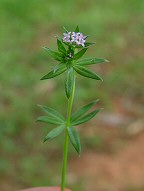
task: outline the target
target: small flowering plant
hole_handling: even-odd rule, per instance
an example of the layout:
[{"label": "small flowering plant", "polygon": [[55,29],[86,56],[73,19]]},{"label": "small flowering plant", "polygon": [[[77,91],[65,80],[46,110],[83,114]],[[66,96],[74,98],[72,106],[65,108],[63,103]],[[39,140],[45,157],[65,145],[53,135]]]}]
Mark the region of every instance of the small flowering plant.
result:
[{"label": "small flowering plant", "polygon": [[66,96],[68,101],[67,116],[65,117],[57,111],[49,107],[40,105],[41,109],[48,115],[38,117],[37,121],[57,125],[57,127],[52,130],[48,133],[44,139],[44,142],[52,139],[56,137],[65,131],[64,153],[63,158],[62,176],[61,183],[61,191],[64,191],[65,185],[66,173],[67,161],[68,149],[68,145],[69,139],[77,152],[80,156],[81,149],[80,138],[75,126],[77,126],[86,122],[95,117],[97,113],[102,109],[95,109],[89,113],[89,110],[99,101],[97,100],[93,101],[82,107],[73,113],[72,112],[72,108],[75,90],[76,76],[78,74],[84,77],[102,81],[102,78],[94,72],[86,68],[85,66],[90,65],[108,62],[106,59],[100,58],[80,58],[85,54],[89,47],[95,43],[91,42],[86,42],[87,36],[83,35],[79,30],[79,27],[77,26],[74,32],[70,32],[64,27],[65,32],[62,38],[57,36],[57,42],[58,52],[54,51],[47,47],[44,47],[45,51],[54,59],[59,62],[54,68],[54,69],[41,78],[41,80],[45,80],[53,78],[58,76],[63,73],[65,73],[65,90]]}]

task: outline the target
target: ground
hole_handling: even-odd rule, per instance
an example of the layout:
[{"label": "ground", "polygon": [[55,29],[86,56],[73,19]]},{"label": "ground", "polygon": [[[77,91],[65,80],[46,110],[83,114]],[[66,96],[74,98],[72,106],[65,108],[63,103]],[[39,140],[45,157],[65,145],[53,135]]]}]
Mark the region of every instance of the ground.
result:
[{"label": "ground", "polygon": [[80,177],[85,180],[84,183],[84,189],[83,191],[119,191],[136,190],[143,190],[144,188],[144,145],[144,133],[142,134],[129,140],[126,147],[122,149],[121,149],[115,154],[101,153],[87,152],[83,154],[82,154],[81,158],[78,159],[74,161],[73,162],[72,160],[70,165],[73,170],[72,172],[77,175],[78,179]]}]

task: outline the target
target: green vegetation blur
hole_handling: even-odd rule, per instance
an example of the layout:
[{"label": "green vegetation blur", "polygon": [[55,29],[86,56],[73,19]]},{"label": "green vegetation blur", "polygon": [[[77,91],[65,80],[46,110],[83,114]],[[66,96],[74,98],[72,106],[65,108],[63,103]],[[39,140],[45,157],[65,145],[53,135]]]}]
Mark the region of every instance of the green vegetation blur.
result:
[{"label": "green vegetation blur", "polygon": [[[1,0],[0,3],[0,190],[7,191],[16,190],[20,188],[36,186],[57,185],[60,183],[61,167],[63,143],[63,135],[49,143],[42,144],[42,141],[47,132],[53,127],[48,125],[35,123],[35,119],[43,113],[37,106],[37,104],[47,105],[60,111],[66,116],[67,101],[64,90],[64,85],[65,75],[50,80],[40,81],[40,78],[48,72],[56,63],[41,47],[46,45],[56,50],[56,35],[62,36],[64,25],[69,31],[73,31],[78,24],[83,35],[89,35],[89,41],[96,41],[96,44],[90,48],[86,55],[108,59],[110,63],[92,66],[95,71],[103,77],[104,83],[82,78],[78,76],[77,81],[74,109],[94,99],[100,98],[100,104],[104,107],[107,112],[113,111],[115,102],[120,98],[130,100],[140,108],[144,94],[144,79],[142,74],[144,67],[143,61],[144,29],[144,0],[107,0],[103,1],[99,0],[71,0],[57,0]],[[97,136],[96,140],[87,138],[83,140],[84,148],[88,147],[102,149],[101,137]],[[68,184],[77,190],[82,189],[81,180],[74,184],[70,183]],[[69,160],[75,160],[76,154],[70,146]]]}]

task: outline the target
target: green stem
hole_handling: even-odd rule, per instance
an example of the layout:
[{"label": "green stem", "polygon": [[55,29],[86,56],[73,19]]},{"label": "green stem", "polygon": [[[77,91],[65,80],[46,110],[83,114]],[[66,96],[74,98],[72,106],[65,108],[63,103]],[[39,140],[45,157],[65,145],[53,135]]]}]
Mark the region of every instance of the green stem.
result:
[{"label": "green stem", "polygon": [[[61,191],[64,191],[65,187],[66,174],[67,164],[68,148],[69,137],[67,129],[66,128],[65,135],[65,140],[64,147],[63,162],[62,172],[61,187]],[[67,120],[66,127],[68,128],[70,124],[70,120],[72,108],[73,101],[75,89],[75,79],[74,77],[74,81],[72,89],[72,93],[68,101],[68,105],[67,116]]]}]

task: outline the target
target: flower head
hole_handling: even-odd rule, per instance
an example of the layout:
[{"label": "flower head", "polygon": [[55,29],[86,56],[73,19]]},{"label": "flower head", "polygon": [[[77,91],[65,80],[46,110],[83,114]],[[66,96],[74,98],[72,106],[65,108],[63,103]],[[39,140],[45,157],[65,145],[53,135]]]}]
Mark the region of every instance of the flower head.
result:
[{"label": "flower head", "polygon": [[62,34],[64,35],[63,40],[65,42],[75,45],[80,46],[78,45],[82,45],[84,48],[85,45],[84,44],[86,40],[84,40],[88,37],[86,35],[85,37],[82,33],[78,32],[70,32]]}]

